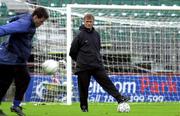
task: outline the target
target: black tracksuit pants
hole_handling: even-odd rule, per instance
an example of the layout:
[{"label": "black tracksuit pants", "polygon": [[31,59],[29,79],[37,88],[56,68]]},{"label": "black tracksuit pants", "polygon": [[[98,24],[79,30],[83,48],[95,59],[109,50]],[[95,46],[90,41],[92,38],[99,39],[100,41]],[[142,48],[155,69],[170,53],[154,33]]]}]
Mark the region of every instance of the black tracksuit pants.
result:
[{"label": "black tracksuit pants", "polygon": [[7,91],[12,82],[14,81],[16,89],[15,94],[15,100],[17,100],[22,101],[27,88],[30,81],[30,77],[26,66],[18,65],[8,65],[0,64],[0,102],[1,102]]},{"label": "black tracksuit pants", "polygon": [[85,106],[88,110],[88,90],[90,82],[91,76],[95,77],[94,78],[107,93],[108,91],[108,94],[112,95],[117,101],[117,102],[121,100],[121,95],[116,88],[112,82],[109,78],[105,70],[103,69],[91,69],[93,70],[88,70],[79,72],[77,73],[78,77],[78,85],[80,101],[80,106],[82,110]]}]

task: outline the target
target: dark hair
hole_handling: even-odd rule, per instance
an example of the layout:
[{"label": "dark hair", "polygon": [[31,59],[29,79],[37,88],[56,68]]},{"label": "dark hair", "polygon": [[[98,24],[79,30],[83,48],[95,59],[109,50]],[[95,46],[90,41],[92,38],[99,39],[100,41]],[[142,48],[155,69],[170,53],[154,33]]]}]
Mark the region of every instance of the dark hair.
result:
[{"label": "dark hair", "polygon": [[46,19],[50,18],[49,17],[48,13],[45,8],[41,7],[36,8],[33,12],[32,15],[33,16],[37,15],[38,18],[40,18],[44,17]]},{"label": "dark hair", "polygon": [[91,14],[87,14],[84,16],[84,20],[87,19],[93,19],[94,21],[94,16]]}]

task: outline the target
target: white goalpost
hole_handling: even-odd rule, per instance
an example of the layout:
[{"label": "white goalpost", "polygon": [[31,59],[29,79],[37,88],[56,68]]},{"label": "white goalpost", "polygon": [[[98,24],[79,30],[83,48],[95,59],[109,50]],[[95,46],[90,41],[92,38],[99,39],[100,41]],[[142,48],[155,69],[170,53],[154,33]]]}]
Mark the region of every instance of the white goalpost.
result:
[{"label": "white goalpost", "polygon": [[[95,22],[94,26],[101,36],[102,49],[101,51],[103,60],[107,71],[110,77],[114,82],[116,86],[122,94],[126,94],[131,96],[131,102],[155,102],[178,101],[180,100],[179,94],[180,88],[179,90],[180,78],[179,76],[180,72],[180,53],[179,55],[180,49],[180,25],[179,21],[180,17],[180,7],[176,6],[139,6],[117,5],[87,5],[71,4],[67,6],[67,42],[70,42],[66,45],[70,45],[72,40],[75,35],[77,34],[78,28],[83,22],[83,16],[87,13],[92,13],[95,17]],[[94,85],[90,91],[90,95],[89,100],[94,102],[97,96],[103,100],[97,100],[97,102],[101,101],[105,102],[109,101],[113,101],[111,97],[107,95],[103,96],[104,90],[100,95],[94,91]],[[68,50],[70,46],[67,46]],[[92,84],[95,84],[93,80]],[[69,63],[71,61],[69,58]],[[171,96],[173,93],[173,97]]]},{"label": "white goalpost", "polygon": [[[95,27],[97,27],[98,31],[105,31],[106,32],[100,33],[103,37],[105,34],[104,33],[111,33],[109,32],[112,31],[116,34],[114,38],[116,39],[112,40],[106,40],[108,39],[102,37],[103,47],[109,47],[113,46],[113,41],[116,42],[126,42],[123,40],[117,40],[118,38],[121,39],[126,39],[129,44],[129,47],[125,49],[126,54],[133,55],[133,52],[135,52],[133,57],[130,58],[130,60],[135,61],[131,63],[136,63],[136,59],[138,62],[143,63],[147,61],[147,63],[153,63],[152,58],[142,60],[142,58],[147,56],[142,56],[144,54],[148,54],[147,50],[153,50],[153,48],[143,48],[143,46],[138,45],[133,42],[137,41],[136,43],[138,43],[138,37],[139,37],[139,43],[144,43],[142,44],[149,42],[149,45],[153,45],[157,44],[157,43],[152,41],[158,41],[157,35],[156,39],[152,33],[163,34],[165,39],[172,39],[166,35],[166,32],[171,34],[171,35],[174,39],[178,41],[179,35],[179,28],[180,24],[178,20],[179,18],[180,7],[176,6],[139,6],[117,5],[83,5],[73,4],[71,5],[67,5],[67,30],[68,28],[67,39],[70,43],[71,42],[73,31],[68,30],[72,30],[78,27],[73,27],[77,21],[79,24],[81,20],[82,22],[83,15],[87,13],[91,13],[96,16],[94,17],[96,18],[95,23]],[[133,51],[137,49],[132,47],[136,45],[135,47],[141,47],[142,49],[146,49],[146,51],[142,52],[141,56],[136,57],[136,52],[140,52],[138,51]],[[164,56],[162,55],[167,55],[171,61],[171,56],[172,58],[174,54],[169,54],[169,55],[165,53],[165,54],[160,54],[161,58],[161,62],[167,63],[163,58]],[[173,70],[178,69],[174,72],[179,72],[178,68],[180,68],[177,66],[171,66],[173,67],[177,67],[173,69],[163,69],[166,70]],[[122,48],[115,51],[120,53],[123,52]],[[156,54],[155,52],[154,56],[158,54],[158,50],[155,49]],[[112,33],[108,35],[109,39],[113,39],[110,37]],[[145,34],[149,37],[144,37],[143,38],[143,34]],[[172,47],[178,47],[179,43]],[[177,59],[178,61],[179,56],[177,53]],[[174,31],[170,31],[170,29],[175,29]],[[121,36],[121,32],[123,35],[126,31],[126,34]],[[80,20],[79,23],[76,19],[76,18]],[[147,29],[146,33],[143,29]],[[109,48],[105,48],[106,52]],[[178,52],[178,48],[174,51]],[[137,35],[142,33],[142,35],[138,36]],[[74,22],[70,20],[74,19]],[[162,28],[159,31],[158,28]],[[153,65],[154,66],[156,64],[152,64],[151,66]],[[149,71],[147,70],[144,68],[145,71]],[[153,30],[151,32],[151,29],[155,29]],[[137,37],[134,37],[134,35],[137,36]],[[169,63],[174,63],[170,61],[170,62]],[[164,64],[164,65],[168,65],[169,64]],[[163,38],[159,38],[160,39],[164,39]],[[166,43],[164,44],[168,44],[170,43]],[[155,59],[153,60],[157,60],[159,59]],[[152,68],[151,73],[153,70]],[[174,48],[171,49],[174,50]],[[152,53],[149,54],[152,55]],[[113,29],[108,29],[111,28]],[[176,36],[178,37],[173,37]],[[120,44],[122,43],[117,43]],[[179,65],[179,60],[178,62]]]},{"label": "white goalpost", "polygon": [[[75,68],[74,63],[69,56],[69,50],[72,41],[79,31],[79,26],[83,23],[83,18],[86,13],[92,13],[95,17],[94,27],[99,33],[101,37],[102,49],[101,48],[102,59],[110,78],[114,83],[120,92],[132,97],[130,102],[155,102],[178,101],[180,100],[180,87],[179,89],[180,81],[180,21],[179,23],[180,15],[180,7],[176,6],[138,6],[116,5],[87,5],[69,4],[65,7],[61,8],[55,8],[45,7],[50,14],[50,18],[46,21],[44,25],[38,29],[34,40],[34,44],[32,53],[34,57],[34,63],[32,77],[32,82],[30,85],[28,101],[35,102],[43,102],[64,103],[69,105],[78,100],[77,77],[73,75],[73,71]],[[114,100],[111,96],[107,95],[103,89],[92,79],[90,84],[89,93],[89,101],[96,102],[113,102]],[[42,62],[49,59],[53,59],[60,62],[59,71],[54,75],[48,75],[44,73],[41,66]],[[28,4],[29,9],[33,9],[37,6]]]}]

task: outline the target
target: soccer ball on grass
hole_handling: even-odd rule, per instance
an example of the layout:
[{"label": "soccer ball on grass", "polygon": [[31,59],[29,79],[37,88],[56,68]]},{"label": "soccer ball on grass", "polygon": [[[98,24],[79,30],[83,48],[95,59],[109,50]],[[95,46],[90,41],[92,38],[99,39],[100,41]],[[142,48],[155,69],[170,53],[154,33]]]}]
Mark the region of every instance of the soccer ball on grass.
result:
[{"label": "soccer ball on grass", "polygon": [[117,108],[117,111],[120,112],[130,112],[130,105],[129,104],[124,102],[125,103],[120,103]]},{"label": "soccer ball on grass", "polygon": [[51,60],[46,60],[43,64],[42,62],[42,67],[45,73],[48,74],[54,74],[56,71],[57,73],[57,71],[59,67],[59,63],[57,61],[50,59]]}]

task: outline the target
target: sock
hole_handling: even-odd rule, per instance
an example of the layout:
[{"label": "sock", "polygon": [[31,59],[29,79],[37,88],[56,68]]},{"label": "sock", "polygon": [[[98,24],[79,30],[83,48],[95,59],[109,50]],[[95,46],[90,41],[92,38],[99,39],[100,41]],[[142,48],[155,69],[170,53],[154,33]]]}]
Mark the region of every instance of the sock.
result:
[{"label": "sock", "polygon": [[20,106],[21,101],[17,100],[14,100],[13,103],[13,107],[17,107]]}]

